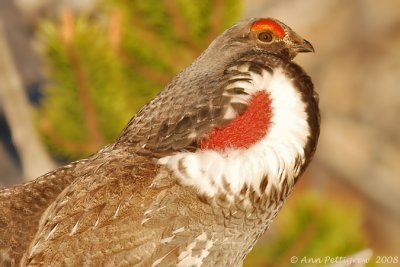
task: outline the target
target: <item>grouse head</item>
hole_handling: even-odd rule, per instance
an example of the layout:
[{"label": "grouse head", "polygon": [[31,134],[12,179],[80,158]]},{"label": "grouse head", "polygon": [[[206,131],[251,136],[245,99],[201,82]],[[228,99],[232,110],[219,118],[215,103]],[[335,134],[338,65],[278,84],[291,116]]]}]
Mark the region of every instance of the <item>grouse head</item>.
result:
[{"label": "grouse head", "polygon": [[270,18],[261,18],[257,19],[242,20],[224,32],[218,37],[213,42],[206,51],[216,55],[213,56],[221,60],[221,57],[227,57],[229,61],[243,53],[255,51],[258,52],[264,52],[281,56],[289,60],[293,59],[298,53],[310,52],[314,52],[314,49],[311,43],[301,37],[289,27],[278,20]]}]

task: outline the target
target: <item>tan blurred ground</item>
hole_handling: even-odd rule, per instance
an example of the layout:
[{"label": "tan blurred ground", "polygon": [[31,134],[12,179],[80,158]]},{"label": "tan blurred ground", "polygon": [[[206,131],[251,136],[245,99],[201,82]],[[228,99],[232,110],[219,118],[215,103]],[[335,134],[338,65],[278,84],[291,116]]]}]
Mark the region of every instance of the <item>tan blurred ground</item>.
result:
[{"label": "tan blurred ground", "polygon": [[[387,253],[398,253],[400,249],[400,1],[394,0],[375,1],[371,0],[356,0],[352,1],[334,0],[287,0],[281,1],[245,0],[245,17],[261,17],[270,16],[280,19],[313,44],[316,50],[315,55],[301,55],[296,59],[312,77],[316,88],[320,95],[320,104],[322,112],[322,133],[315,160],[300,186],[312,187],[338,198],[345,199],[351,206],[360,203],[367,215],[366,227],[371,236],[372,246]],[[295,194],[301,193],[297,190]]]}]

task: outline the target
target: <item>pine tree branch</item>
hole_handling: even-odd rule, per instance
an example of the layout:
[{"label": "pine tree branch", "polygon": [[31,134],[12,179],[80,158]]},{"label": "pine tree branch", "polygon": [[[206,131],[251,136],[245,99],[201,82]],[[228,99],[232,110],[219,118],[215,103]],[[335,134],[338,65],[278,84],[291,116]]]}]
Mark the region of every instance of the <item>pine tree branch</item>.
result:
[{"label": "pine tree branch", "polygon": [[125,63],[129,67],[136,73],[145,78],[152,81],[157,83],[158,85],[163,86],[171,79],[171,76],[163,73],[152,68],[144,64],[139,63],[138,61],[131,57],[125,52],[121,49],[122,29],[122,21],[121,14],[118,10],[114,10],[111,16],[110,20],[109,35],[109,39],[115,53],[121,61]]},{"label": "pine tree branch", "polygon": [[75,142],[66,140],[62,137],[58,135],[58,134],[54,129],[50,121],[42,121],[40,125],[40,127],[43,133],[51,142],[53,144],[58,147],[64,148],[72,153],[80,155],[81,153],[89,154],[93,152],[93,147],[88,143],[87,142],[83,143]]},{"label": "pine tree branch", "polygon": [[163,0],[163,2],[165,9],[169,16],[172,22],[174,30],[176,31],[180,39],[182,39],[185,44],[196,54],[200,54],[202,50],[202,46],[192,40],[193,39],[190,33],[190,31],[185,22],[178,7],[176,5],[175,1],[169,0]]},{"label": "pine tree branch", "polygon": [[148,80],[156,83],[160,86],[164,86],[171,80],[172,76],[170,75],[165,74],[137,61],[132,57],[131,57],[126,53],[124,51],[120,50],[118,53],[119,58],[129,67],[136,73]]},{"label": "pine tree branch", "polygon": [[180,39],[181,39],[193,49],[197,51],[201,49],[200,47],[196,45],[197,44],[192,41],[192,35],[191,37],[190,31],[185,22],[178,7],[176,5],[175,1],[169,0],[163,0],[163,4],[167,13],[168,13],[169,17],[172,21],[173,29],[177,34]]},{"label": "pine tree branch", "polygon": [[181,13],[176,5],[175,1],[169,0],[163,0],[163,4],[167,13],[168,13],[170,19],[171,19],[173,26],[173,28],[180,38],[186,40],[186,41],[190,41],[191,37],[190,35],[190,31],[185,22],[181,14]]},{"label": "pine tree branch", "polygon": [[187,46],[187,44],[183,45],[179,45],[174,48],[174,53],[171,53],[171,47],[166,46],[167,42],[163,40],[147,25],[143,22],[144,20],[142,16],[139,12],[135,12],[135,14],[129,17],[131,24],[134,28],[137,33],[150,49],[156,53],[159,60],[172,67],[175,73],[179,72],[183,68],[187,66],[201,51],[196,50],[191,47]]},{"label": "pine tree branch", "polygon": [[122,31],[122,13],[119,9],[114,9],[111,14],[108,32],[109,36],[109,40],[114,51],[118,51],[121,49]]},{"label": "pine tree branch", "polygon": [[93,151],[99,148],[103,145],[103,137],[98,123],[95,105],[91,95],[90,85],[86,75],[83,69],[78,55],[73,44],[73,15],[71,11],[64,11],[62,15],[62,24],[61,26],[62,38],[68,59],[72,67],[73,73],[77,84],[77,88],[79,97],[84,115],[85,125],[88,131],[89,135],[89,145],[92,151]]},{"label": "pine tree branch", "polygon": [[223,13],[224,4],[224,0],[216,0],[212,1],[212,9],[211,7],[212,12],[210,20],[210,29],[207,36],[206,41],[207,39],[207,43],[209,43],[218,35],[221,28],[221,21],[223,21],[222,15]]}]

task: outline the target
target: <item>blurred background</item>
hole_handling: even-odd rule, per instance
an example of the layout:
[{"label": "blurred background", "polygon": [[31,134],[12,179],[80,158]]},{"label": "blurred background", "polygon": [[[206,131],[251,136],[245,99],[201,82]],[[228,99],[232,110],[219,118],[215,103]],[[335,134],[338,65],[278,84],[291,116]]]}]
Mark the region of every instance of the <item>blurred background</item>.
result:
[{"label": "blurred background", "polygon": [[0,186],[11,186],[34,178],[65,163],[85,157],[113,140],[139,108],[157,94],[169,80],[192,61],[221,32],[240,18],[255,17],[274,17],[284,22],[313,44],[317,53],[300,55],[295,59],[313,79],[316,90],[319,94],[322,117],[322,132],[315,159],[271,228],[262,238],[245,262],[245,266],[322,266],[327,264],[290,263],[290,257],[322,257],[348,256],[370,247],[375,254],[368,266],[393,266],[400,253],[400,3],[396,0],[324,0],[211,0],[194,2],[182,0],[145,1],[111,0],[58,0],[0,0]]}]

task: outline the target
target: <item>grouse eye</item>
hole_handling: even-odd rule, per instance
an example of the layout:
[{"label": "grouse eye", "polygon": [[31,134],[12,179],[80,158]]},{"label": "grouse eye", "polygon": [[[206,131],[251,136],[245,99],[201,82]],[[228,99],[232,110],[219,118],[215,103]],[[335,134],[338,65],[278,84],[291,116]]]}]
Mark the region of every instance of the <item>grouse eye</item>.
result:
[{"label": "grouse eye", "polygon": [[273,37],[271,33],[269,32],[261,32],[258,36],[258,38],[260,41],[268,43],[272,41],[273,39]]}]

